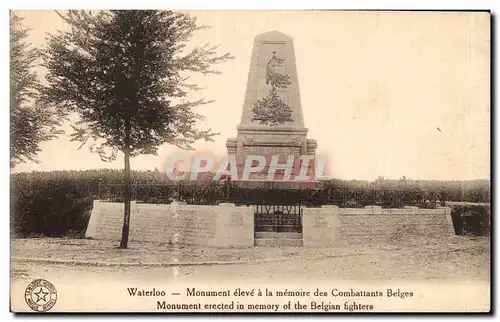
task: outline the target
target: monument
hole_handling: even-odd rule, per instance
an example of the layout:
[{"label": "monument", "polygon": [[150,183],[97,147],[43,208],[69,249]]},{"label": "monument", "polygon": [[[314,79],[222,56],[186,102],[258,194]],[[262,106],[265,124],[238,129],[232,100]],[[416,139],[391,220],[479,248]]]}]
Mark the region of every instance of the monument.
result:
[{"label": "monument", "polygon": [[[273,30],[257,36],[254,43],[241,122],[237,128],[237,138],[227,139],[228,156],[235,156],[238,173],[247,167],[249,156],[280,156],[279,164],[266,161],[268,169],[262,168],[254,172],[255,176],[247,179],[239,173],[235,190],[227,184],[226,197],[228,202],[220,202],[217,195],[206,194],[216,205],[197,204],[194,198],[188,202],[173,202],[169,204],[151,204],[133,201],[131,205],[130,240],[156,242],[164,244],[191,244],[215,247],[282,246],[331,247],[379,243],[394,243],[400,240],[412,240],[418,243],[454,235],[454,231],[450,208],[422,209],[413,206],[391,209],[383,208],[379,205],[368,205],[363,208],[342,208],[331,203],[331,199],[321,201],[321,208],[304,202],[306,194],[297,193],[288,188],[309,191],[322,189],[322,182],[317,180],[314,172],[321,173],[319,168],[309,167],[309,172],[313,172],[310,181],[280,180],[275,174],[274,181],[269,179],[270,167],[290,169],[293,175],[302,174],[303,167],[290,164],[289,160],[296,161],[295,157],[316,156],[316,141],[307,138],[308,129],[304,125],[292,38]],[[85,236],[98,239],[120,240],[122,230],[123,204],[102,200],[95,200]]]},{"label": "monument", "polygon": [[[241,121],[237,128],[237,137],[228,139],[226,144],[228,151],[228,155],[235,155],[239,169],[243,169],[245,161],[249,155],[273,156],[279,156],[279,165],[275,178],[283,175],[285,168],[291,168],[292,176],[299,175],[300,167],[296,165],[300,156],[310,155],[314,157],[317,145],[316,140],[306,138],[308,130],[304,125],[293,42],[291,37],[277,31],[271,31],[258,35],[255,39],[250,65]],[[269,165],[259,173],[255,173],[252,179],[259,180],[264,180],[268,179]],[[311,162],[308,168],[308,175],[314,171],[314,161]],[[294,158],[293,165],[289,162]]]}]

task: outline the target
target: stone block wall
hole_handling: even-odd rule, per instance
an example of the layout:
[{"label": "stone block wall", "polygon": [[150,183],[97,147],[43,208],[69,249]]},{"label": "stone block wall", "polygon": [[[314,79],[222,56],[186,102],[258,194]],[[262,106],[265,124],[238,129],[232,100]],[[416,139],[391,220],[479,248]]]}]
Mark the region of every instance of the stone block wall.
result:
[{"label": "stone block wall", "polygon": [[[131,207],[130,232],[129,237],[131,241],[145,241],[160,242],[172,244],[184,244],[205,245],[217,247],[248,246],[254,246],[254,235],[253,231],[254,223],[253,209],[246,207],[237,207],[233,204],[221,204],[217,206],[207,206],[187,205],[183,203],[161,204],[144,204],[133,201]],[[124,204],[100,201],[96,199],[86,233],[86,237],[109,240],[120,240],[123,221],[123,214]]]},{"label": "stone block wall", "polygon": [[[386,243],[397,244],[423,242],[432,239],[440,240],[444,237],[454,235],[454,231],[450,208],[424,209],[409,207],[402,209],[383,209],[377,206],[370,206],[363,208],[339,208],[335,206],[324,206],[320,208],[303,208],[303,234],[303,245],[311,247],[333,247],[366,244]],[[131,202],[130,241],[148,241],[175,244],[189,244],[219,247],[246,247],[254,245],[254,207],[237,207],[233,204],[222,204],[215,206],[186,205],[185,203],[159,204],[147,204]],[[120,240],[123,220],[123,212],[124,204],[101,201],[94,201],[94,206],[86,233],[86,237],[110,240]]]},{"label": "stone block wall", "polygon": [[433,238],[438,239],[448,236],[453,236],[454,232],[450,208],[426,209],[421,209],[414,207],[408,207],[404,209],[385,209],[375,206],[369,206],[365,208],[339,208],[335,206],[324,206],[320,208],[304,208],[303,213],[303,236],[304,246],[318,247],[331,246],[341,246],[361,244],[389,243],[422,242]]}]

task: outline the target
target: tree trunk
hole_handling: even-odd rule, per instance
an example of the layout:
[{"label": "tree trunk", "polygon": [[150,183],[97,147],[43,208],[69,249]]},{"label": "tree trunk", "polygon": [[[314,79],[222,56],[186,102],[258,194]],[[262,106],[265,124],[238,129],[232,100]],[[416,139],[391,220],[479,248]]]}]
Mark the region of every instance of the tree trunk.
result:
[{"label": "tree trunk", "polygon": [[125,123],[125,138],[124,159],[125,163],[124,176],[124,205],[125,203],[124,212],[124,217],[122,231],[122,235],[120,244],[119,248],[124,249],[128,248],[129,228],[130,223],[131,201],[131,191],[130,168],[130,124],[127,120]]}]

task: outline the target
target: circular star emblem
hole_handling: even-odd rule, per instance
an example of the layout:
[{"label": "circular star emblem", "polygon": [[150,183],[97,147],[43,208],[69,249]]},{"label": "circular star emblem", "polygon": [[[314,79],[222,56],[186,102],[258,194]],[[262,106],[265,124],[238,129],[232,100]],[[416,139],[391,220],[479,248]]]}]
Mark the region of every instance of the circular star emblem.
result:
[{"label": "circular star emblem", "polygon": [[40,312],[45,312],[51,309],[55,304],[57,300],[57,291],[53,284],[43,279],[38,279],[31,282],[27,287],[25,293],[25,299],[28,306],[35,311]]}]

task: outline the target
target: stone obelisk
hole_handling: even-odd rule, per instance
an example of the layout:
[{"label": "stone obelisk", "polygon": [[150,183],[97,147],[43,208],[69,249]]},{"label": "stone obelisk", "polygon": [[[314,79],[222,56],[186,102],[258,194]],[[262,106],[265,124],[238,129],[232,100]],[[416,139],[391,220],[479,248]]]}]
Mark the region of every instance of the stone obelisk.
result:
[{"label": "stone obelisk", "polygon": [[[291,37],[276,31],[271,31],[257,36],[254,42],[241,121],[237,128],[237,138],[229,138],[226,144],[229,155],[237,155],[238,169],[242,169],[246,155],[278,155],[285,158],[291,155],[314,155],[317,145],[316,140],[307,139],[308,129],[304,126],[293,41]],[[263,175],[262,180],[267,176]]]}]

